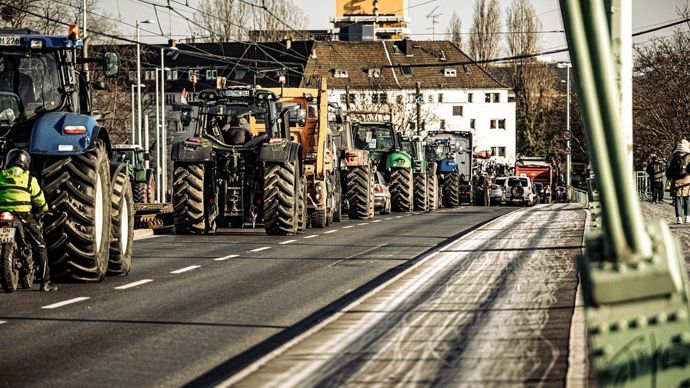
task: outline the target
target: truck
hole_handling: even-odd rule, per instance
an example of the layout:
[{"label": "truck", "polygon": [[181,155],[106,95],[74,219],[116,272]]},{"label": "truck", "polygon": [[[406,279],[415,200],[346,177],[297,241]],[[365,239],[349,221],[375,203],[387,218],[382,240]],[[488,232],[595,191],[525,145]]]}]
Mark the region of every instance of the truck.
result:
[{"label": "truck", "polygon": [[323,228],[341,219],[341,198],[342,194],[339,173],[337,169],[338,159],[328,122],[328,99],[326,81],[322,79],[319,89],[294,88],[269,89],[280,96],[278,103],[281,110],[287,111],[290,132],[292,137],[299,140],[302,145],[300,155],[303,167],[306,184],[306,210],[310,226],[316,228]]},{"label": "truck", "polygon": [[[392,122],[390,113],[386,113],[366,111],[347,111],[350,116],[360,116],[360,120],[353,120],[352,129],[355,142],[355,148],[369,151],[369,155],[377,169],[385,175],[390,186],[392,210],[398,212],[408,212],[413,210],[414,190],[414,179],[412,169],[412,156],[403,150],[401,133],[397,130]],[[367,117],[384,115],[388,117],[382,120],[378,117],[371,119]]]},{"label": "truck", "polygon": [[149,157],[148,152],[138,145],[126,144],[117,144],[112,147],[113,151],[111,161],[125,164],[124,171],[128,176],[130,180],[132,188],[134,203],[139,204],[154,203],[155,199],[155,171],[146,165]]},{"label": "truck", "polygon": [[346,209],[350,219],[373,219],[374,215],[375,190],[374,175],[376,171],[372,161],[369,156],[369,151],[365,149],[355,149],[354,140],[350,119],[337,103],[329,103],[329,123],[331,136],[338,158],[336,173],[340,179],[340,185],[342,193],[341,204],[342,209]]},{"label": "truck", "polygon": [[0,160],[13,148],[26,148],[32,157],[30,169],[40,181],[51,210],[45,221],[45,237],[50,259],[51,276],[57,280],[102,281],[107,274],[127,275],[131,268],[133,225],[132,194],[129,180],[122,163],[109,162],[112,151],[109,129],[101,125],[92,107],[91,88],[104,89],[105,83],[91,80],[92,72],[88,65],[102,64],[104,77],[116,76],[119,69],[119,57],[110,51],[93,58],[88,56],[89,39],[80,40],[78,25],[70,25],[66,35],[45,35],[26,29],[0,29]]},{"label": "truck", "polygon": [[[178,234],[206,234],[215,233],[218,226],[239,228],[249,223],[252,227],[262,223],[268,235],[293,235],[304,230],[307,222],[305,203],[306,187],[302,157],[302,145],[297,138],[292,138],[289,126],[290,119],[288,109],[278,113],[276,104],[279,97],[270,90],[260,88],[231,87],[204,90],[189,104],[198,107],[194,136],[173,144],[171,155],[174,164],[173,185],[174,229]],[[191,115],[183,113],[183,125],[191,124]]]},{"label": "truck", "polygon": [[550,203],[552,199],[553,169],[551,163],[544,158],[536,157],[522,157],[516,162],[515,169],[515,175],[528,177],[534,183],[541,183],[543,186],[543,190],[540,196],[539,201],[542,203]]}]

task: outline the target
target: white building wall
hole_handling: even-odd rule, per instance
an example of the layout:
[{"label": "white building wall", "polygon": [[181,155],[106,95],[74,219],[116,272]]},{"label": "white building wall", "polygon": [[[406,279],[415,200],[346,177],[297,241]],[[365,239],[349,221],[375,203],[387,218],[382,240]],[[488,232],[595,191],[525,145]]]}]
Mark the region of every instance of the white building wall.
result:
[{"label": "white building wall", "polygon": [[[426,120],[426,127],[429,131],[438,129],[445,123],[445,130],[469,130],[473,131],[474,151],[482,151],[486,150],[494,152],[493,159],[500,163],[507,163],[514,166],[516,155],[516,107],[514,102],[508,102],[508,89],[441,89],[435,90],[423,89],[424,102],[422,106],[422,118]],[[387,93],[387,102],[392,103],[398,103],[400,94],[405,104],[408,117],[414,117],[415,107],[413,100],[416,90],[401,90]],[[384,92],[365,90],[350,90],[350,94],[355,94],[357,99],[355,104],[357,108],[373,106],[371,95]],[[341,97],[345,94],[345,90],[334,89],[329,92],[329,101],[343,104]],[[487,93],[491,95],[490,102],[486,102]],[[474,128],[470,127],[474,119]],[[497,103],[494,95],[498,94]],[[504,151],[504,156],[497,154]],[[493,119],[495,128],[491,127]]]}]

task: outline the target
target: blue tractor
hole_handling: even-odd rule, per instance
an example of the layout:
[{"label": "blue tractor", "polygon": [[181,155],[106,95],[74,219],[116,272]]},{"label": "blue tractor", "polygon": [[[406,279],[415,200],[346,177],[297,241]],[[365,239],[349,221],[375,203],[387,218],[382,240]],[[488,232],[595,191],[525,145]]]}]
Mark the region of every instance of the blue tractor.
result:
[{"label": "blue tractor", "polygon": [[126,274],[130,271],[133,234],[133,215],[131,186],[122,163],[110,163],[111,145],[108,130],[100,125],[92,113],[91,89],[104,87],[103,82],[94,82],[89,79],[89,65],[102,64],[105,77],[116,76],[119,66],[118,56],[111,52],[97,58],[88,58],[88,44],[79,39],[79,29],[73,24],[65,36],[50,36],[27,30],[0,30],[0,161],[11,148],[26,148],[32,156],[31,170],[40,180],[52,212],[44,220],[52,277],[63,280],[100,281],[108,274]]},{"label": "blue tractor", "polygon": [[472,133],[467,131],[429,131],[427,139],[427,157],[429,161],[435,161],[437,165],[437,172],[441,195],[442,206],[448,208],[456,207],[463,203],[470,203],[470,180],[472,169]]}]

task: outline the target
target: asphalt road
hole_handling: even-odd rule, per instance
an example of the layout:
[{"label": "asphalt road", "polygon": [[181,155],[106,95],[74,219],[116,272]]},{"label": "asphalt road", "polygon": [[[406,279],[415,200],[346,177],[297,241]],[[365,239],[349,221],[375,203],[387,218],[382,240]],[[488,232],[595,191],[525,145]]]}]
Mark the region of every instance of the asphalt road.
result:
[{"label": "asphalt road", "polygon": [[0,295],[0,386],[152,386],[209,385],[237,371],[396,274],[427,250],[511,210],[507,208],[466,208],[434,213],[379,216],[373,221],[345,221],[327,229],[309,229],[306,234],[289,237],[268,237],[260,230],[224,230],[213,236],[160,236],[136,242],[133,269],[128,277],[110,278],[100,284],[63,284],[58,293],[40,293],[36,289]]}]

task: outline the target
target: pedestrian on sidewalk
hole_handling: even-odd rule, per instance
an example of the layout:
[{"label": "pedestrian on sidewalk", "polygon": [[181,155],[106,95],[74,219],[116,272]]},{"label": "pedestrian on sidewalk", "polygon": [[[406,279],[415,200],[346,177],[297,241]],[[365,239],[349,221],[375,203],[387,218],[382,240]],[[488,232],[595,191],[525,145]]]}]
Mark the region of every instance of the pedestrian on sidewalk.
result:
[{"label": "pedestrian on sidewalk", "polygon": [[664,184],[663,180],[666,167],[666,164],[658,158],[656,154],[651,154],[650,160],[646,169],[649,179],[652,196],[651,202],[656,204],[657,203],[663,203]]},{"label": "pedestrian on sidewalk", "polygon": [[669,157],[667,165],[666,174],[667,178],[671,181],[670,188],[671,194],[674,198],[676,220],[676,224],[683,224],[683,215],[685,223],[690,223],[690,174],[687,167],[690,163],[690,143],[684,138],[676,147]]}]

